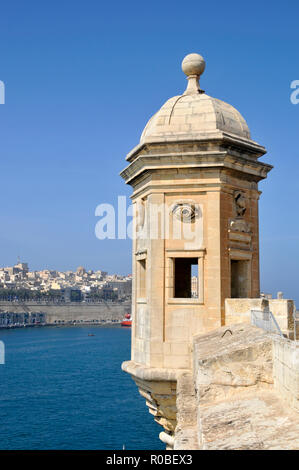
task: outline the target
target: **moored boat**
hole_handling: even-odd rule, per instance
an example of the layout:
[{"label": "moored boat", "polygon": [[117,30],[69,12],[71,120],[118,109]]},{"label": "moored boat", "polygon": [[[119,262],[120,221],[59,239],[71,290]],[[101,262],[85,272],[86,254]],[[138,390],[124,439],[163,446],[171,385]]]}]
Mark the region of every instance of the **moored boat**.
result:
[{"label": "moored boat", "polygon": [[125,314],[124,318],[121,322],[121,326],[126,327],[131,327],[132,323],[132,318],[131,314],[127,313],[128,314]]}]

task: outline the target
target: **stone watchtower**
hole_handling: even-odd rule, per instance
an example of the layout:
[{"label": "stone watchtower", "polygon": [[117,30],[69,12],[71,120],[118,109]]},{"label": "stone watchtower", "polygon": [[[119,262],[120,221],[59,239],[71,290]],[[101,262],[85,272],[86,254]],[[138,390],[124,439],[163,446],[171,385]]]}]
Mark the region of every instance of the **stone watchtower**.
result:
[{"label": "stone watchtower", "polygon": [[123,369],[132,375],[152,412],[170,436],[176,424],[175,407],[175,389],[179,374],[192,369],[192,337],[227,324],[225,298],[256,298],[260,297],[259,284],[258,182],[265,178],[272,167],[258,160],[267,150],[251,139],[246,121],[234,107],[218,99],[210,97],[200,88],[199,79],[205,68],[205,60],[199,54],[190,54],[181,62],[188,81],[186,92],[169,99],[149,121],[144,130],[139,143],[127,156],[128,165],[121,174],[127,184],[133,187],[134,227],[135,238],[133,242],[132,356],[130,361],[123,364]]}]

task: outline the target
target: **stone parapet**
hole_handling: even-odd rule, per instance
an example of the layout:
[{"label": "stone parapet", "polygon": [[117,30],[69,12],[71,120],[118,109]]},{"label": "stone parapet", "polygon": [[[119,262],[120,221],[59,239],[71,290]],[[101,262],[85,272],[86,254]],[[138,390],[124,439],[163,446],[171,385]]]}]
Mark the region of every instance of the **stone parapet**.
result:
[{"label": "stone parapet", "polygon": [[268,300],[261,298],[225,298],[225,324],[227,325],[246,322],[250,323],[251,318],[250,314],[251,310],[263,310],[268,307]]},{"label": "stone parapet", "polygon": [[[287,339],[270,334],[257,327],[245,323],[220,328],[210,333],[196,337],[194,341],[194,379],[196,383],[199,445],[202,450],[290,450],[299,448],[299,422],[298,405],[298,392],[299,356],[295,344]],[[273,362],[274,364],[274,380],[273,377]],[[272,356],[272,341],[274,353]]]},{"label": "stone parapet", "polygon": [[287,403],[290,406],[299,412],[299,343],[285,339],[286,338],[275,337],[273,340],[273,366],[274,386],[279,394]]},{"label": "stone parapet", "polygon": [[244,391],[273,387],[272,366],[272,342],[271,335],[258,328],[245,323],[222,327],[212,332],[194,338],[194,378],[196,382],[197,395],[200,407],[213,405],[215,402],[225,400],[232,396],[238,395]]},{"label": "stone parapet", "polygon": [[294,301],[289,299],[278,299],[256,298],[227,298],[225,301],[225,324],[227,325],[246,322],[250,323],[251,319],[251,310],[263,311],[268,310],[273,314],[283,334],[289,337],[293,336],[294,326],[294,312],[295,308]]},{"label": "stone parapet", "polygon": [[294,328],[294,312],[295,308],[294,301],[290,299],[269,299],[269,309],[274,316],[282,332],[288,336],[293,332]]}]

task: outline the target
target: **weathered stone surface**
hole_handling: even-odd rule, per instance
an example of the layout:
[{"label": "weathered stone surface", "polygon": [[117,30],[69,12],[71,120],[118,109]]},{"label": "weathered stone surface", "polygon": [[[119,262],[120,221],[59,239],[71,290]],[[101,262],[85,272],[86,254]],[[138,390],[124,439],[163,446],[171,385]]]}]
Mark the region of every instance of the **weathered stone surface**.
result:
[{"label": "weathered stone surface", "polygon": [[289,299],[244,298],[227,298],[225,301],[225,324],[242,323],[251,321],[251,310],[256,310],[260,311],[269,310],[273,314],[282,333],[289,337],[293,337],[294,329],[294,319],[293,317],[295,308],[294,301]]},{"label": "weathered stone surface", "polygon": [[[247,449],[299,449],[299,414],[284,401],[278,386],[274,388],[272,346],[273,336],[260,329],[245,323],[220,328],[210,333],[199,336],[194,340],[194,370],[196,383],[198,414],[198,430],[199,442],[202,449],[232,449],[236,450]],[[276,352],[282,362],[290,365],[290,361],[277,350]],[[283,339],[276,339],[285,345],[289,340]]]},{"label": "weathered stone surface", "polygon": [[194,338],[194,354],[195,362],[194,367],[199,401],[200,405],[211,403],[228,398],[250,388],[252,389],[269,388],[269,385],[273,385],[272,370],[272,343],[270,335],[259,329],[248,324],[240,324],[220,328],[210,333]]},{"label": "weathered stone surface", "polygon": [[225,131],[237,135],[246,139],[250,139],[250,133],[246,122],[239,112],[232,106],[220,100],[211,97],[203,93],[195,93],[176,96],[168,100],[156,114],[154,115],[145,128],[141,137],[141,142],[159,141],[161,139],[173,136],[196,137],[204,132],[208,133],[210,132]]},{"label": "weathered stone surface", "polygon": [[176,402],[177,412],[177,425],[175,430],[175,434],[173,448],[183,450],[195,450],[199,448],[198,444],[197,427],[197,403],[193,377],[193,373],[185,373],[179,376],[177,383],[177,398]]},{"label": "weathered stone surface", "polygon": [[[163,427],[166,433],[170,436],[171,440],[177,424],[176,391],[177,380],[182,371],[180,371],[146,367],[136,363],[133,361],[127,361],[122,364],[122,369],[130,374],[138,387],[139,392],[145,399],[150,412],[154,417],[155,421]],[[162,441],[168,444],[167,445],[169,448],[169,439]]]},{"label": "weathered stone surface", "polygon": [[269,299],[269,307],[270,311],[274,314],[275,318],[278,323],[280,328],[284,334],[291,335],[294,330],[294,316],[295,305],[293,300],[289,299]]},{"label": "weathered stone surface", "polygon": [[292,408],[299,412],[299,345],[292,341],[279,337],[275,337],[273,340],[273,366],[274,385],[275,389],[283,400]]},{"label": "weathered stone surface", "polygon": [[240,395],[238,399],[232,399],[222,402],[216,403],[212,406],[205,407],[201,407],[200,411],[201,435],[201,444],[203,450],[271,450],[279,449],[284,450],[299,450],[299,416],[290,409],[287,409],[277,395],[273,392],[262,391],[257,394],[246,394]]}]

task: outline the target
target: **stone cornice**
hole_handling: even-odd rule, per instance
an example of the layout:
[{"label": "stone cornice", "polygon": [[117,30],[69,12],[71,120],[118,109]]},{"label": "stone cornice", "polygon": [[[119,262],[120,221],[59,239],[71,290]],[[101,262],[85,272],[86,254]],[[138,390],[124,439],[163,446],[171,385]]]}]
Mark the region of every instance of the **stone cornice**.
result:
[{"label": "stone cornice", "polygon": [[197,135],[169,135],[162,138],[154,138],[144,143],[140,143],[129,152],[126,158],[126,160],[130,162],[136,158],[140,153],[147,152],[149,148],[160,147],[171,148],[174,144],[177,149],[185,144],[194,144],[198,146],[206,144],[215,144],[222,145],[220,144],[228,145],[241,150],[242,152],[246,151],[250,154],[255,155],[256,159],[266,153],[266,149],[254,141],[221,131],[212,131],[210,132],[204,132]]},{"label": "stone cornice", "polygon": [[218,151],[187,152],[186,154],[154,154],[142,154],[136,157],[121,173],[127,184],[134,184],[134,180],[139,179],[142,174],[168,170],[205,169],[228,169],[240,173],[251,175],[257,182],[265,178],[267,174],[273,167],[270,165],[247,157],[242,155],[232,155],[227,151]]},{"label": "stone cornice", "polygon": [[185,373],[191,371],[188,369],[176,369],[156,368],[148,367],[144,365],[137,363],[133,361],[127,361],[123,362],[121,366],[122,370],[128,373],[132,376],[139,379],[148,381],[169,382],[169,381],[173,382],[177,381],[180,376]]}]

